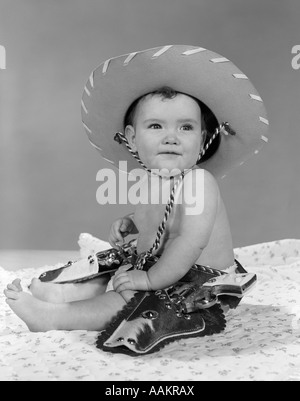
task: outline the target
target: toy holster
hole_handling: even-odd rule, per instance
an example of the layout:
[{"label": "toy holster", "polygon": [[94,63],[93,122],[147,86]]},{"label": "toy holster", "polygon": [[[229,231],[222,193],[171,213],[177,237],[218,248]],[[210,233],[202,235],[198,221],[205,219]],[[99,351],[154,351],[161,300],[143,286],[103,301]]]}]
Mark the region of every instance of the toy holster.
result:
[{"label": "toy holster", "polygon": [[[236,308],[244,295],[250,291],[257,281],[256,275],[247,273],[238,261],[236,261],[236,271],[232,274],[196,264],[192,266],[188,273],[176,284],[166,289],[148,292],[138,291],[125,307],[112,320],[109,326],[99,334],[97,341],[97,347],[105,351],[123,353],[133,356],[145,355],[157,351],[168,343],[179,339],[191,337],[201,337],[218,333],[224,330],[226,326],[224,311],[230,308]],[[136,239],[123,246],[120,250],[110,249],[95,254],[77,262],[70,262],[61,268],[43,273],[40,277],[40,281],[60,284],[84,282],[106,274],[112,275],[122,265],[131,264],[133,269],[138,257],[136,250]],[[155,256],[148,258],[143,270],[148,270],[159,258]]]}]

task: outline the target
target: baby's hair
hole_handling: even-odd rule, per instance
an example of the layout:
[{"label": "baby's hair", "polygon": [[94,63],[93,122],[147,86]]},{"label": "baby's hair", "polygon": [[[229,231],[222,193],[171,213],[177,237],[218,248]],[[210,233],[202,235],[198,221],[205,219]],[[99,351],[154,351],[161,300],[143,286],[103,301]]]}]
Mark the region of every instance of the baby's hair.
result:
[{"label": "baby's hair", "polygon": [[[208,143],[214,134],[219,125],[218,121],[214,114],[203,102],[196,98],[188,94],[174,90],[172,87],[164,86],[159,88],[136,99],[130,106],[127,111],[125,115],[124,122],[124,128],[128,125],[134,125],[137,108],[141,101],[148,96],[153,96],[157,95],[162,97],[162,99],[171,99],[175,98],[178,94],[182,94],[191,98],[199,105],[201,112],[201,121],[202,127],[206,132],[206,138],[204,146]],[[211,144],[198,164],[207,160],[213,156],[216,152],[220,144],[220,134],[215,139]]]}]

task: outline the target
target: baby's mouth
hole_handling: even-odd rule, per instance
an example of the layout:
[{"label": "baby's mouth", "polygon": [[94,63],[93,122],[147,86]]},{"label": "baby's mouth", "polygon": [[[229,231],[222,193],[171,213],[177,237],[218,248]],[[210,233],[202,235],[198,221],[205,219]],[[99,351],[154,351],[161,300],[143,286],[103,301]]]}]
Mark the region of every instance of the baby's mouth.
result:
[{"label": "baby's mouth", "polygon": [[168,155],[179,156],[182,154],[175,152],[160,152],[159,155]]}]

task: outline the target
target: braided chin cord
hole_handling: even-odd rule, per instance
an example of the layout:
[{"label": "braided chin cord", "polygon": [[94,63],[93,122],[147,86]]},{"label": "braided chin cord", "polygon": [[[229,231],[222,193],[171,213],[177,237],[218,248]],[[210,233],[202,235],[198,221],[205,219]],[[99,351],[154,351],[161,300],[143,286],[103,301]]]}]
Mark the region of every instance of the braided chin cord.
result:
[{"label": "braided chin cord", "polygon": [[[135,264],[135,269],[142,270],[146,262],[154,253],[160,247],[161,240],[166,228],[166,224],[170,214],[173,208],[175,199],[175,194],[178,187],[182,182],[186,172],[182,172],[177,179],[174,185],[167,203],[163,220],[160,225],[157,232],[155,241],[150,249],[146,252],[144,252],[139,255]],[[226,121],[218,127],[207,144],[202,150],[199,155],[197,162],[198,163],[207,151],[213,142],[220,133],[224,133],[226,135],[235,135],[235,133]],[[160,175],[147,168],[147,167],[140,159],[137,153],[132,150],[125,135],[119,132],[115,134],[114,140],[120,144],[124,143],[128,150],[144,169],[151,174],[157,174],[161,179]],[[176,177],[170,177],[171,180]],[[190,171],[191,169],[187,170]]]},{"label": "braided chin cord", "polygon": [[144,265],[149,257],[153,256],[154,252],[159,248],[161,241],[161,239],[165,231],[167,221],[170,214],[172,210],[174,205],[175,195],[177,189],[179,185],[182,181],[184,177],[184,172],[182,172],[179,178],[175,184],[174,185],[169,198],[165,211],[164,217],[158,229],[156,236],[156,238],[152,246],[147,252],[143,252],[138,258],[136,265],[136,269],[142,270]]}]

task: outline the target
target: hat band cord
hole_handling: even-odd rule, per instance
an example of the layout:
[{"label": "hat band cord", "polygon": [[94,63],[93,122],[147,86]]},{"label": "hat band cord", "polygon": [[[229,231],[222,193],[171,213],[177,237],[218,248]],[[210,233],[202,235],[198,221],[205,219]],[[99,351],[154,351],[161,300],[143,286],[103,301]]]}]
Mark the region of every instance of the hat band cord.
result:
[{"label": "hat band cord", "polygon": [[[174,206],[175,194],[177,189],[179,185],[182,181],[186,173],[182,172],[176,183],[174,185],[167,203],[163,220],[160,225],[157,232],[155,240],[151,248],[147,251],[140,254],[137,259],[135,265],[135,269],[142,270],[146,262],[149,258],[153,256],[154,252],[160,247],[161,240],[166,228],[166,224],[170,214]],[[199,162],[213,142],[220,133],[227,135],[236,135],[235,131],[232,130],[230,126],[227,122],[224,122],[218,126],[215,132],[209,141],[200,153],[198,158],[197,163]],[[115,134],[114,140],[120,144],[124,143],[129,151],[136,160],[140,163],[143,168],[151,174],[154,172],[147,168],[145,164],[141,161],[136,152],[132,150],[126,137],[123,133],[119,132]],[[176,177],[170,177],[171,179]],[[159,174],[157,174],[160,178]]]}]

